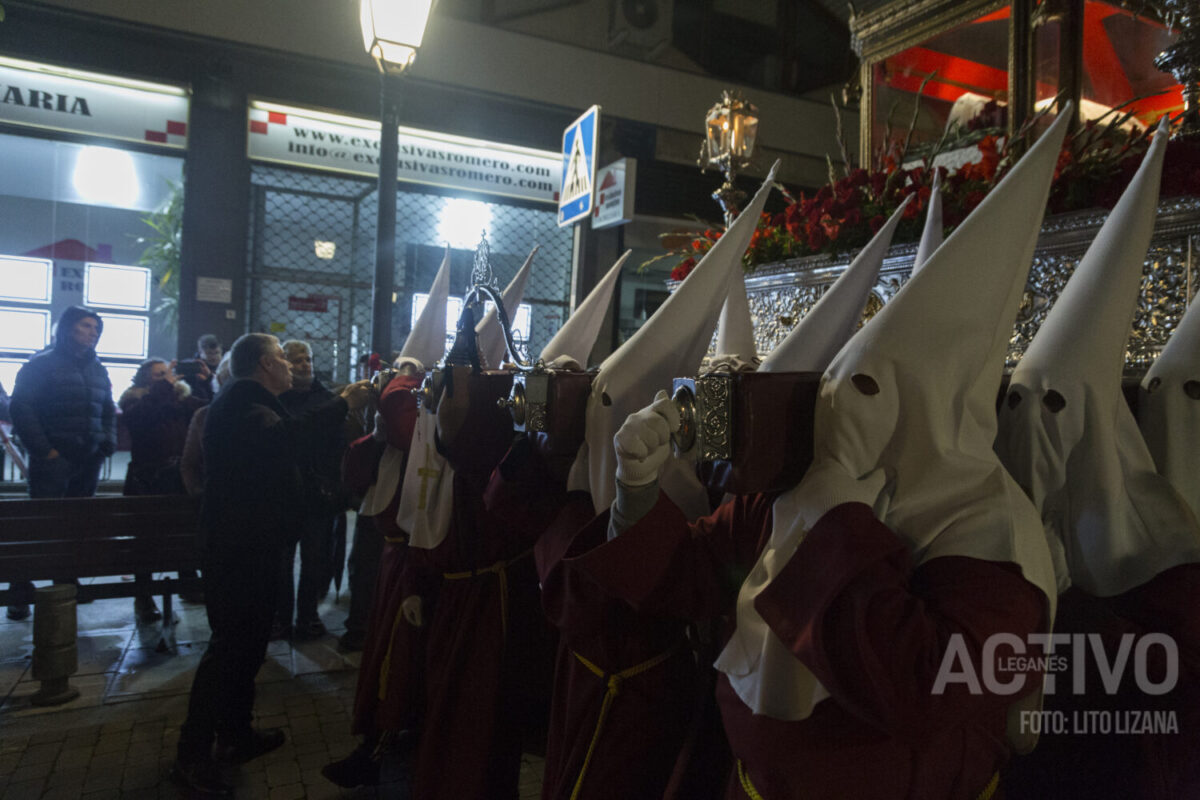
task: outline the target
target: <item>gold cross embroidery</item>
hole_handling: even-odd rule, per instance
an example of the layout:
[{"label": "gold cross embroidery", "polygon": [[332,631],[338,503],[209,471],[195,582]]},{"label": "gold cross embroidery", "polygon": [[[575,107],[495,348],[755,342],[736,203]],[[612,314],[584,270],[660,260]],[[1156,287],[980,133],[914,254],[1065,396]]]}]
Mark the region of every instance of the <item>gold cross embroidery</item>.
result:
[{"label": "gold cross embroidery", "polygon": [[[418,504],[418,510],[423,511],[427,509],[428,482],[430,478],[438,478],[442,475],[442,470],[423,467],[418,469],[418,474],[421,478],[421,483]],[[428,464],[433,457],[432,446],[426,443],[425,463]]]}]

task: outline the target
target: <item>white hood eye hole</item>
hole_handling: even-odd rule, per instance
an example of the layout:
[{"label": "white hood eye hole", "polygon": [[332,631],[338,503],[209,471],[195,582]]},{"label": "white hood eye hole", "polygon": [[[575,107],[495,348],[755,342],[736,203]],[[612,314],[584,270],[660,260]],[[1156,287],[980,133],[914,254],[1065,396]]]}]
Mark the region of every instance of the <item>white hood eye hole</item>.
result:
[{"label": "white hood eye hole", "polygon": [[1015,390],[1009,393],[1007,400],[1007,405],[1009,409],[1014,409],[1021,403],[1022,399],[1021,395]]},{"label": "white hood eye hole", "polygon": [[612,406],[613,402],[610,396],[606,392],[602,392],[601,397],[601,401],[603,406],[607,407]]},{"label": "white hood eye hole", "polygon": [[853,384],[862,394],[870,396],[880,393],[880,388],[877,382],[869,375],[859,373],[852,375],[851,380]]},{"label": "white hood eye hole", "polygon": [[1058,392],[1054,390],[1049,390],[1043,398],[1043,404],[1053,413],[1058,413],[1066,406],[1066,399]]},{"label": "white hood eye hole", "polygon": [[1184,383],[1183,390],[1191,399],[1200,400],[1200,380],[1189,380]]},{"label": "white hood eye hole", "polygon": [[1160,387],[1161,383],[1161,379],[1157,377],[1151,379],[1146,389],[1147,393],[1153,393]]}]

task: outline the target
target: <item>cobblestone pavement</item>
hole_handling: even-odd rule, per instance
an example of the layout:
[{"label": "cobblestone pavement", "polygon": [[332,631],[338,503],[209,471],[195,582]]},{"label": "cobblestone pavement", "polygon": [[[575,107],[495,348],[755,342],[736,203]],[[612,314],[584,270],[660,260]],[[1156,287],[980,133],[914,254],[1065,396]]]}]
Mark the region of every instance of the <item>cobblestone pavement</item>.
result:
[{"label": "cobblestone pavement", "polygon": [[[168,778],[194,668],[206,644],[208,630],[202,605],[179,604],[175,652],[157,653],[159,628],[133,624],[132,599],[103,600],[78,607],[79,670],[70,682],[82,693],[78,699],[54,708],[35,708],[29,700],[40,684],[31,677],[32,623],[0,621],[0,796],[3,800],[33,798],[141,799],[180,796]],[[282,748],[234,771],[237,798],[257,799],[406,797],[403,781],[373,789],[341,790],[322,778],[319,770],[327,761],[347,755],[357,743],[348,730],[359,656],[339,653],[336,644],[348,604],[345,592],[339,600],[328,599],[320,609],[330,635],[310,642],[273,642],[258,677],[257,726],[284,728],[289,740]],[[522,763],[521,799],[540,797],[542,761],[528,754]]]}]

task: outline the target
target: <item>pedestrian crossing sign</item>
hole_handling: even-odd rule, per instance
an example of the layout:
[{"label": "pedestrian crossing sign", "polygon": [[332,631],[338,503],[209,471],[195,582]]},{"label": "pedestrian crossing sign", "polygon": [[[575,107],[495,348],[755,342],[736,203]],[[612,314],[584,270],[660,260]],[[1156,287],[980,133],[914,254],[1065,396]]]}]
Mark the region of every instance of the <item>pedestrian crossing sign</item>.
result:
[{"label": "pedestrian crossing sign", "polygon": [[600,106],[594,105],[564,130],[562,153],[563,164],[562,183],[559,194],[558,226],[566,226],[592,214],[594,181],[595,177]]}]

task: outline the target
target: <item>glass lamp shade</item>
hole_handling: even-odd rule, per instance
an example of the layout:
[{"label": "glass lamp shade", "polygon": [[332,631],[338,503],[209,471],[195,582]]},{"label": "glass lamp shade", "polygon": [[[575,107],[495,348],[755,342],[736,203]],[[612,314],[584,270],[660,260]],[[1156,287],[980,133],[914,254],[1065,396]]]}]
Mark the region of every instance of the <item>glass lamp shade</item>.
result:
[{"label": "glass lamp shade", "polygon": [[382,71],[400,72],[411,65],[421,44],[434,0],[360,0],[360,21],[365,50],[374,58]]},{"label": "glass lamp shade", "polygon": [[725,97],[708,111],[706,118],[707,155],[709,162],[718,163],[730,158],[738,163],[750,161],[756,140],[758,120],[756,107],[751,104],[727,93]]}]

